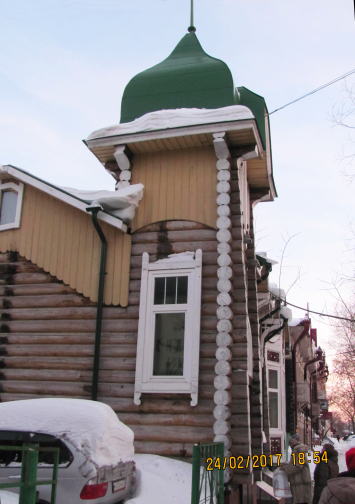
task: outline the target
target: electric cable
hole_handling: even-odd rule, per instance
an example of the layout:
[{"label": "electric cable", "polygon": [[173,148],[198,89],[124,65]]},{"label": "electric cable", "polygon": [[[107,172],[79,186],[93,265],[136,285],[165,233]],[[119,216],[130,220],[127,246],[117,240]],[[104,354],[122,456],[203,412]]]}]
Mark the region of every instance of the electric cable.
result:
[{"label": "electric cable", "polygon": [[319,316],[332,318],[347,321],[353,323],[355,323],[355,319],[351,319],[344,317],[342,317],[331,315],[310,310],[308,308],[300,307],[289,302],[284,299],[277,296],[273,293],[270,290],[269,293],[276,299],[285,303],[285,305],[289,305],[295,308],[303,310],[307,312],[319,315]]},{"label": "electric cable", "polygon": [[345,74],[327,83],[308,93],[288,103],[281,107],[280,107],[269,113],[265,114],[269,116],[276,112],[281,110],[288,106],[301,100],[337,82],[351,75],[351,74],[355,73],[355,69],[353,69]]}]

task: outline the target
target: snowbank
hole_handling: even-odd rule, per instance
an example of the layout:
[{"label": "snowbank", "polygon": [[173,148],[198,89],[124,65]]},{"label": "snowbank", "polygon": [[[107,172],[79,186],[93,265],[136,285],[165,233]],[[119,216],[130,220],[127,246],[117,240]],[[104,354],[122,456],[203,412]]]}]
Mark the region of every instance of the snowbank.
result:
[{"label": "snowbank", "polygon": [[134,449],[133,445],[134,435],[131,429],[119,421],[114,411],[107,405],[98,402],[76,399],[46,398],[8,402],[0,404],[0,429],[30,431],[51,434],[57,437],[67,439],[79,451],[85,454],[90,461],[97,467],[103,467],[109,465],[115,465],[120,461],[131,461],[134,456]]},{"label": "snowbank", "polygon": [[0,490],[0,504],[18,504],[19,500],[19,495],[8,491]]},{"label": "snowbank", "polygon": [[189,503],[191,499],[192,471],[192,465],[188,463],[167,458],[155,455],[135,455],[134,459],[136,464],[137,488],[132,498],[126,501],[129,504],[174,504]]}]

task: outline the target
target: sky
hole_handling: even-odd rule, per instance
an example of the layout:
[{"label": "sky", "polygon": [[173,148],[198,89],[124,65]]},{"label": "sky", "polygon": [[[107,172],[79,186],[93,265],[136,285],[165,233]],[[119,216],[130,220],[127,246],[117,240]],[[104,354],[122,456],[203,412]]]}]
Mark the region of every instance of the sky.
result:
[{"label": "sky", "polygon": [[[186,32],[190,19],[190,0],[17,0],[13,2],[0,0],[0,163],[14,165],[55,184],[80,189],[114,189],[114,181],[81,141],[95,129],[119,123],[121,98],[126,85],[133,76],[166,58]],[[285,242],[291,237],[284,254],[282,271],[275,265],[270,279],[288,290],[301,270],[302,276],[287,294],[288,302],[320,312],[333,313],[335,301],[328,287],[341,269],[350,265],[346,250],[349,225],[355,220],[354,183],[350,184],[343,172],[352,168],[338,161],[343,149],[348,153],[355,149],[348,136],[348,130],[336,127],[331,123],[332,112],[345,98],[341,81],[270,116],[274,178],[278,194],[274,202],[258,204],[255,210],[258,250],[267,252],[269,257],[280,261]],[[226,62],[231,70],[236,86],[244,86],[263,96],[270,112],[355,68],[355,25],[353,0],[300,0],[293,2],[272,0],[195,0],[195,24],[201,45],[207,53]],[[327,320],[312,315],[312,326],[318,328],[319,343],[332,353],[329,343],[334,336]],[[348,86],[355,85],[355,74],[345,79]],[[295,317],[303,317],[305,310],[292,309]],[[349,289],[343,294],[350,299]]]}]

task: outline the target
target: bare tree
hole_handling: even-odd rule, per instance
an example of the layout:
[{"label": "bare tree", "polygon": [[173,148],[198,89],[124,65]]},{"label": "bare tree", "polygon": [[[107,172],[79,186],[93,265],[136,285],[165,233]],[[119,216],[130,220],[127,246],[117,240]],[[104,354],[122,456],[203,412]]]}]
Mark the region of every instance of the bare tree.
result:
[{"label": "bare tree", "polygon": [[337,316],[342,317],[333,326],[334,330],[333,335],[332,347],[336,350],[336,355],[333,360],[333,369],[332,373],[335,383],[332,388],[332,391],[329,400],[330,404],[335,407],[338,412],[351,423],[354,433],[355,431],[355,323],[350,320],[355,320],[355,303],[346,303],[339,293],[337,310],[336,311]]},{"label": "bare tree", "polygon": [[355,85],[349,87],[346,80],[343,87],[343,99],[340,104],[333,106],[331,120],[334,126],[340,126],[348,131],[348,141],[354,145],[348,152],[343,145],[342,150],[338,160],[341,162],[347,161],[347,165],[343,170],[344,175],[348,178],[350,184],[355,178],[355,169],[354,164],[355,160]]}]

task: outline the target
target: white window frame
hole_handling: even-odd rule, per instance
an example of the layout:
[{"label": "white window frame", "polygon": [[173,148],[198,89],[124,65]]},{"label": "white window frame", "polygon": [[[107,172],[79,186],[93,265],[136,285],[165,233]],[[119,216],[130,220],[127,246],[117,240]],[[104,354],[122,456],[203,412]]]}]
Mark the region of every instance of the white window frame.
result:
[{"label": "white window frame", "polygon": [[[200,348],[201,291],[202,275],[202,250],[198,249],[196,253],[188,252],[181,254],[174,254],[166,259],[159,260],[153,263],[149,263],[149,253],[143,253],[138,333],[134,401],[137,405],[141,404],[141,393],[184,393],[191,394],[191,406],[196,406],[198,401],[199,354]],[[182,376],[153,376],[153,369],[155,334],[155,313],[178,313],[185,312],[184,360]],[[155,277],[188,276],[188,293],[187,304],[163,305],[154,305],[154,293]]]},{"label": "white window frame", "polygon": [[1,209],[2,193],[4,192],[11,191],[17,193],[17,202],[16,209],[15,218],[14,222],[0,225],[0,231],[16,228],[20,228],[21,213],[23,196],[24,184],[20,182],[17,185],[13,182],[9,182],[3,183],[0,179],[0,211]]},{"label": "white window frame", "polygon": [[[278,396],[278,427],[271,427],[271,424],[270,427],[270,434],[278,432],[282,430],[281,427],[281,394],[280,381],[281,377],[280,375],[281,371],[281,367],[279,366],[267,366],[268,374],[267,378],[268,382],[268,408],[270,404],[269,397],[269,393],[272,392],[277,392]],[[272,388],[270,387],[269,378],[269,372],[270,370],[278,372],[277,373],[277,388]],[[269,416],[270,418],[270,413]]]}]

